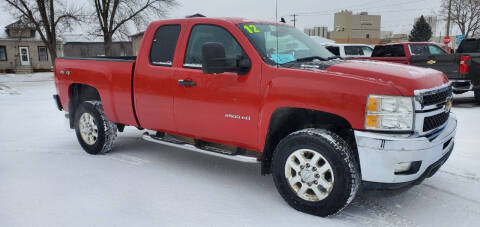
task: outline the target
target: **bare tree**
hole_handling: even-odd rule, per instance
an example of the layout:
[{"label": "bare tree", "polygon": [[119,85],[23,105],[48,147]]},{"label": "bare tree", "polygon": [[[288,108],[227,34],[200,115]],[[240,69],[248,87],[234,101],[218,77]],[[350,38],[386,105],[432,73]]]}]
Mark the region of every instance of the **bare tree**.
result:
[{"label": "bare tree", "polygon": [[468,37],[479,32],[480,28],[480,1],[478,0],[443,0],[442,5],[441,11],[442,15],[448,15],[449,1],[451,1],[451,21],[457,25],[460,30],[462,34]]},{"label": "bare tree", "polygon": [[114,36],[124,38],[128,35],[128,28],[127,26],[128,22],[132,22],[132,24],[138,28],[147,24],[152,17],[161,17],[165,15],[167,9],[175,5],[176,5],[176,0],[90,0],[94,2],[95,10],[94,14],[98,23],[98,26],[95,32],[102,35],[104,40],[105,54],[107,56],[112,56],[112,45]]},{"label": "bare tree", "polygon": [[68,30],[74,21],[79,21],[81,18],[80,10],[72,5],[67,6],[64,1],[56,0],[5,0],[8,5],[10,6],[12,15],[16,16],[21,20],[33,25],[48,49],[53,63],[57,56],[57,36],[59,31]]}]

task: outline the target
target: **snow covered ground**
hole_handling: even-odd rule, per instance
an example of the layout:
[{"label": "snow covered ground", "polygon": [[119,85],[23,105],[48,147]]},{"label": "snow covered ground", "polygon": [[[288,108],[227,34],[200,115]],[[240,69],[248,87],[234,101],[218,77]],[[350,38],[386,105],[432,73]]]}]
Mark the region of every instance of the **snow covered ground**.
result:
[{"label": "snow covered ground", "polygon": [[276,191],[271,176],[260,176],[259,165],[240,163],[185,151],[143,141],[140,132],[134,128],[129,128],[119,136],[113,152],[103,156],[92,156],[85,153],[78,144],[73,130],[69,129],[64,113],[57,111],[51,95],[56,92],[51,72],[26,75],[10,75],[0,74],[0,227],[13,226],[480,226],[480,105],[474,105],[471,93],[455,97],[453,110],[459,118],[459,125],[454,152],[449,160],[433,178],[428,179],[422,184],[402,193],[394,192],[364,192],[347,208],[341,214],[327,218],[321,218],[301,213],[289,207]]}]

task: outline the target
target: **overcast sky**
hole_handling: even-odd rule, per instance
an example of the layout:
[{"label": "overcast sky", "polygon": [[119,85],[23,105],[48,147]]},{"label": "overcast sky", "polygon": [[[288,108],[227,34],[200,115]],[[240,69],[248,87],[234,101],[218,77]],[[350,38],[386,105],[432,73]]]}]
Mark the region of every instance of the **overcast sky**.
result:
[{"label": "overcast sky", "polygon": [[[396,33],[408,33],[412,28],[414,17],[421,15],[438,15],[440,8],[441,0],[278,0],[279,5],[278,8],[279,16],[283,16],[288,20],[294,19],[288,15],[295,14],[300,14],[297,18],[297,26],[301,29],[317,25],[322,26],[328,26],[331,30],[333,27],[333,13],[345,9],[351,10],[355,13],[366,11],[370,14],[381,15],[381,31],[392,31]],[[196,13],[201,13],[210,17],[240,17],[252,19],[275,20],[275,0],[177,0],[180,4],[169,12],[167,18],[177,18]],[[2,10],[0,16],[0,26],[4,26],[12,22],[13,18]],[[81,5],[89,4],[92,0],[64,0],[74,2]],[[437,36],[440,32],[445,33],[445,27],[444,23],[439,23],[437,27]],[[3,2],[0,7],[5,7]]]}]

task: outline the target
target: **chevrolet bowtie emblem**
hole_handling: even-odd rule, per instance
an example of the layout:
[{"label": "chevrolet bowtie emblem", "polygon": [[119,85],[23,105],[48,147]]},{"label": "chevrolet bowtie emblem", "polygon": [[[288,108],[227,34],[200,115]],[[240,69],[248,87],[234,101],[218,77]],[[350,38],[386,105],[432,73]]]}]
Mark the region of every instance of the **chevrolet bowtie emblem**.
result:
[{"label": "chevrolet bowtie emblem", "polygon": [[437,62],[434,60],[430,60],[426,62],[429,64],[435,64]]}]

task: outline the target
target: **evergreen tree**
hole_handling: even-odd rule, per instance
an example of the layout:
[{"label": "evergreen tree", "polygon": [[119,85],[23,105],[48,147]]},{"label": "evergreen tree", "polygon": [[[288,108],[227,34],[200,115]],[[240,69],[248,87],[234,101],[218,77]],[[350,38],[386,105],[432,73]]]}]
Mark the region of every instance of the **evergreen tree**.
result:
[{"label": "evergreen tree", "polygon": [[409,37],[409,41],[414,42],[416,42],[429,41],[432,36],[432,33],[430,25],[426,22],[425,17],[424,19],[423,14],[418,21],[414,24],[413,28],[410,33]]}]

